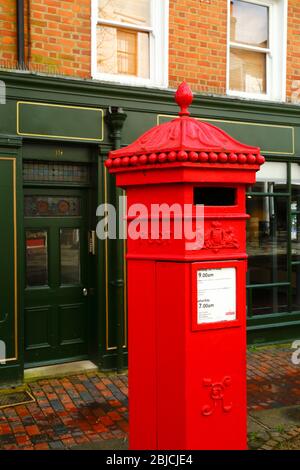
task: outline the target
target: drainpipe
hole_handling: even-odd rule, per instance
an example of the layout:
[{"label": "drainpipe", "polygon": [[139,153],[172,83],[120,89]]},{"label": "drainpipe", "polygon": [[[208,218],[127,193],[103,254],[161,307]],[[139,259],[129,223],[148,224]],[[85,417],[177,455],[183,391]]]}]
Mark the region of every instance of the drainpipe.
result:
[{"label": "drainpipe", "polygon": [[[124,327],[124,315],[126,307],[126,298],[124,294],[125,284],[125,268],[125,240],[118,240],[112,241],[111,240],[112,246],[115,246],[115,258],[116,262],[113,279],[109,281],[116,295],[117,315],[117,370],[122,371],[124,367],[123,355],[124,351],[124,338],[125,334]],[[125,121],[127,117],[122,108],[116,107],[109,107],[106,116],[106,121],[110,129],[110,135],[115,151],[121,147],[121,132]],[[119,196],[124,194],[123,190],[115,187],[115,182],[111,180],[111,186],[114,190],[114,197],[113,197],[118,214],[119,212]]]},{"label": "drainpipe", "polygon": [[18,62],[18,67],[21,69],[25,69],[25,50],[24,29],[24,0],[17,0],[17,40]]}]

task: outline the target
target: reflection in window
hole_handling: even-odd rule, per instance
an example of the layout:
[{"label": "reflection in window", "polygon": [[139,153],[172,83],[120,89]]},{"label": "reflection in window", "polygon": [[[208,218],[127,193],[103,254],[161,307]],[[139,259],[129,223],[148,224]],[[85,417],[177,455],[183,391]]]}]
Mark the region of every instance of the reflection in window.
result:
[{"label": "reflection in window", "polygon": [[260,169],[256,174],[256,184],[250,188],[250,192],[270,193],[279,192],[289,192],[287,184],[287,164],[280,162],[265,162]]},{"label": "reflection in window", "polygon": [[[150,52],[151,17],[150,12],[151,0],[117,0],[98,0],[98,16],[100,21],[97,27],[97,56],[99,72],[111,74],[118,74],[149,78]],[[116,26],[113,22],[118,22],[121,26]]]},{"label": "reflection in window", "polygon": [[287,281],[287,213],[287,199],[284,197],[277,197],[271,196],[261,197],[249,195],[247,199],[247,211],[251,216],[247,226],[247,249],[249,257],[248,283],[253,284],[263,284]]},{"label": "reflection in window", "polygon": [[293,266],[292,273],[292,309],[295,311],[300,311],[300,264],[297,264]]},{"label": "reflection in window", "polygon": [[288,300],[287,289],[284,287],[277,287],[267,288],[263,288],[257,288],[252,290],[252,315],[256,316],[259,315],[263,315],[275,313],[288,312]]},{"label": "reflection in window", "polygon": [[231,0],[230,36],[230,40],[239,43],[264,48],[268,46],[269,26],[269,11],[268,7],[239,0]]},{"label": "reflection in window", "polygon": [[230,89],[249,93],[264,94],[267,92],[267,58],[270,53],[269,44],[269,7],[240,0],[231,0],[230,35],[231,46],[230,49]]},{"label": "reflection in window", "polygon": [[149,33],[113,28],[109,26],[102,26],[97,29],[98,57],[98,61],[99,71],[104,73],[137,76],[143,78],[149,78]]},{"label": "reflection in window", "polygon": [[80,269],[80,230],[78,229],[64,228],[60,230],[60,238],[61,280],[61,284],[65,285],[69,285],[80,284],[81,280]]},{"label": "reflection in window", "polygon": [[48,284],[48,259],[47,236],[47,230],[26,230],[26,285],[29,287],[40,286],[44,286]]},{"label": "reflection in window", "polygon": [[230,55],[230,89],[238,91],[255,93],[259,94],[266,93],[267,89],[266,80],[266,54],[258,52],[248,51],[231,48]]},{"label": "reflection in window", "polygon": [[[291,211],[291,230],[292,252],[292,260],[295,261],[300,262],[300,166],[297,164],[292,164],[291,167],[292,192]],[[299,286],[300,291],[300,283]]]}]

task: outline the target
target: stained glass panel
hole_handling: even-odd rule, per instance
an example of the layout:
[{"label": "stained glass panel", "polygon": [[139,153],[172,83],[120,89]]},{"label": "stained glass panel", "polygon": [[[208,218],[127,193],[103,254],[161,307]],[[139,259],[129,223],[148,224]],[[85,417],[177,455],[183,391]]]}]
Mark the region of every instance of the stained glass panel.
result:
[{"label": "stained glass panel", "polygon": [[73,197],[57,196],[41,196],[37,195],[35,196],[25,196],[24,203],[25,201],[24,208],[25,217],[57,217],[76,216],[80,216],[80,198],[72,196]]},{"label": "stained glass panel", "polygon": [[26,161],[23,166],[23,178],[25,182],[62,182],[77,183],[88,184],[90,181],[90,169],[88,165],[80,164],[74,164],[51,162],[46,162]]}]

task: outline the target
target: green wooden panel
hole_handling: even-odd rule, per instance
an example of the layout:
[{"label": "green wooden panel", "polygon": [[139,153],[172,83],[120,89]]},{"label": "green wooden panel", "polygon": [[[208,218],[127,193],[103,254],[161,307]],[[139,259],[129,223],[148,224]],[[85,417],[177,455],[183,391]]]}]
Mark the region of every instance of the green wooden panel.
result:
[{"label": "green wooden panel", "polygon": [[1,262],[0,277],[0,290],[1,294],[0,311],[0,340],[4,341],[6,345],[6,356],[10,361],[18,357],[17,344],[17,272],[15,264],[16,250],[16,207],[15,200],[16,196],[15,167],[15,159],[10,157],[0,156],[0,192],[1,196],[0,201],[0,258]]},{"label": "green wooden panel", "polygon": [[44,160],[73,162],[83,162],[83,163],[92,161],[93,155],[91,146],[81,145],[77,142],[72,144],[68,142],[50,142],[46,144],[40,141],[35,141],[37,142],[31,143],[25,142],[23,146],[22,153],[24,159],[37,160]]},{"label": "green wooden panel", "polygon": [[88,288],[88,276],[89,264],[88,260],[87,221],[87,199],[85,190],[47,189],[25,189],[25,196],[38,197],[45,201],[49,197],[64,200],[80,198],[80,211],[78,216],[61,216],[53,214],[49,216],[35,216],[31,214],[27,217],[25,211],[26,258],[25,321],[25,361],[27,365],[35,365],[43,363],[72,360],[79,358],[88,357],[89,347],[87,333],[90,321],[89,308],[90,301],[89,296],[83,296],[83,288]]},{"label": "green wooden panel", "polygon": [[[260,147],[262,153],[266,154],[283,155],[294,155],[295,151],[295,143],[294,128],[291,126],[285,126],[269,124],[252,123],[214,119],[203,119],[203,121],[216,126],[223,130],[234,138],[246,144]],[[172,119],[177,116],[163,115],[158,115],[158,123],[161,124]]]},{"label": "green wooden panel", "polygon": [[103,109],[63,105],[57,105],[45,103],[39,103],[20,101],[17,104],[17,134],[25,136],[40,137],[45,137],[57,139],[66,139],[92,141],[102,142],[103,138]]}]

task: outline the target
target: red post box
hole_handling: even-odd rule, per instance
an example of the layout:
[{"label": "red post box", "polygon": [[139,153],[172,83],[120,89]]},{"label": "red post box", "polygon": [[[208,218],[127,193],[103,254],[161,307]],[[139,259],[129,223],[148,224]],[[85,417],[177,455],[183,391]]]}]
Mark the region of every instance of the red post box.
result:
[{"label": "red post box", "polygon": [[[242,144],[212,125],[190,117],[188,107],[192,101],[192,93],[184,82],[176,92],[176,100],[181,109],[178,118],[153,128],[128,147],[110,152],[106,165],[116,176],[117,185],[127,190],[128,224],[133,223],[133,207],[143,207],[147,209],[139,219],[140,237],[128,236],[128,300],[130,449],[247,449],[246,418],[246,274],[247,267],[245,194],[246,186],[255,183],[255,174],[264,160],[258,148]],[[204,205],[204,231],[200,245],[189,245],[185,235],[178,237],[178,226],[190,221],[195,229],[197,205]],[[151,224],[156,226],[156,235],[151,237]],[[178,209],[192,207],[188,214]]]}]

